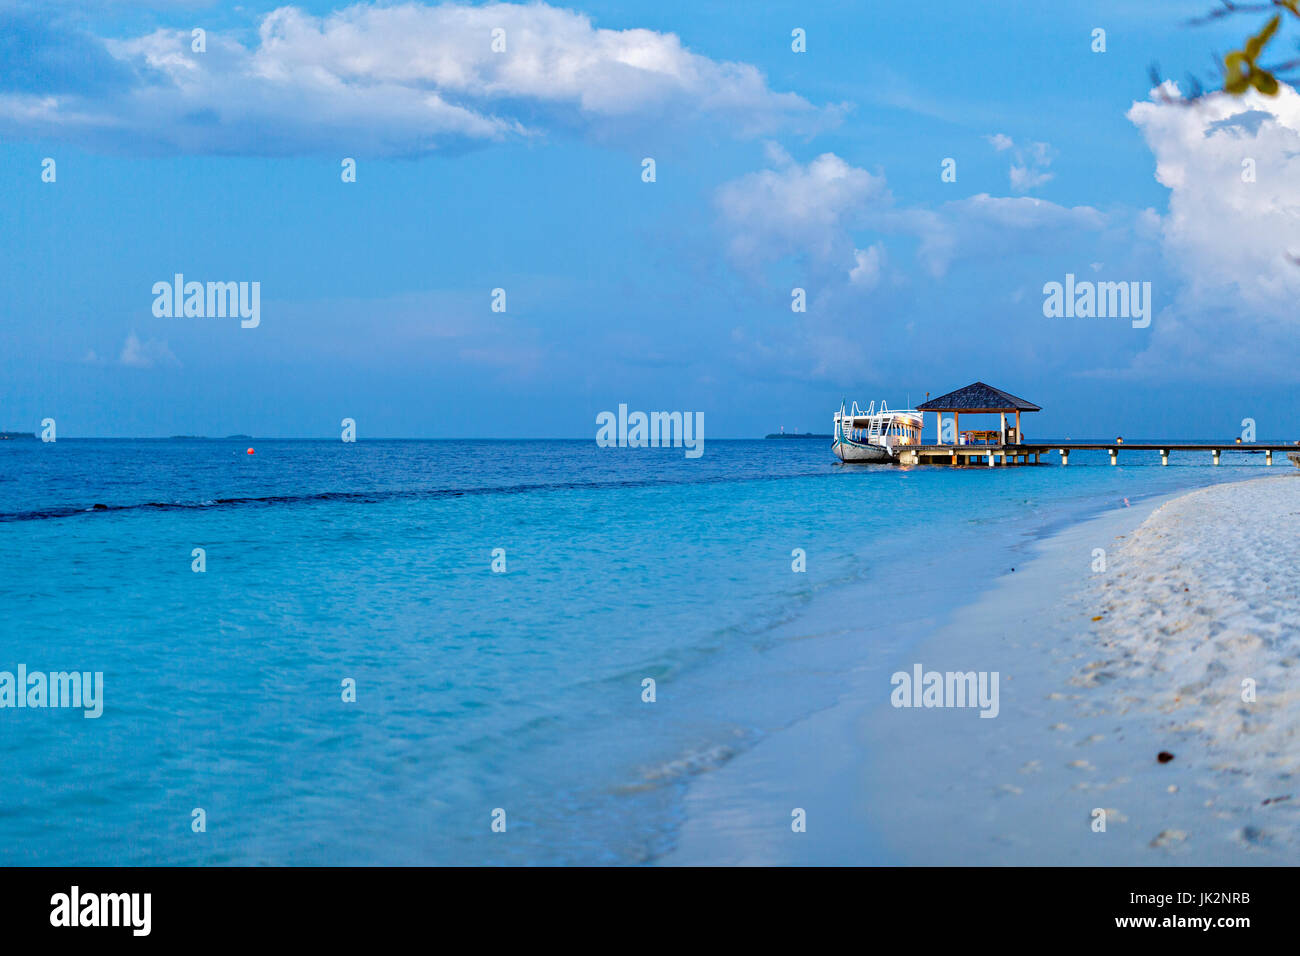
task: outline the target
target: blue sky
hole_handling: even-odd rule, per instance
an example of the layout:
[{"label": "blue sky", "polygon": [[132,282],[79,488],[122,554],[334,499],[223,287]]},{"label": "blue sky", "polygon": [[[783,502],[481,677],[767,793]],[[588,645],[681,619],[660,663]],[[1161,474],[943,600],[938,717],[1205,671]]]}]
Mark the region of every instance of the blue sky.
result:
[{"label": "blue sky", "polygon": [[[597,412],[618,408],[704,411],[707,437],[751,437],[778,428],[826,431],[839,399],[915,401],[980,379],[1037,402],[1046,410],[1026,425],[1027,435],[1235,435],[1250,416],[1264,439],[1300,433],[1294,325],[1300,270],[1285,254],[1300,251],[1300,95],[1170,106],[1151,103],[1148,67],[1201,72],[1255,26],[1249,18],[1208,28],[1183,25],[1195,3],[673,4],[496,5],[0,3],[0,284],[0,428],[31,430],[55,416],[61,437],[249,433],[260,436],[337,436],[342,417],[356,418],[360,437],[592,437]],[[261,325],[250,330],[229,319],[155,317],[151,287],[179,272],[196,281],[260,281]],[[1082,280],[1151,282],[1153,322],[1141,330],[1122,318],[1045,318],[1042,287],[1070,273]],[[357,182],[340,181],[342,158],[357,159]],[[792,288],[807,290],[808,311],[791,312]],[[792,29],[806,30],[807,53],[791,51]],[[492,289],[506,289],[506,312],[492,312]],[[490,50],[493,27],[505,29],[505,53]],[[956,182],[941,181],[943,159],[956,159]],[[643,158],[655,158],[656,182],[642,182]],[[1106,52],[1091,51],[1093,29],[1106,30]],[[44,158],[56,160],[56,182],[41,181]],[[206,30],[206,51],[191,50],[193,28]]]}]

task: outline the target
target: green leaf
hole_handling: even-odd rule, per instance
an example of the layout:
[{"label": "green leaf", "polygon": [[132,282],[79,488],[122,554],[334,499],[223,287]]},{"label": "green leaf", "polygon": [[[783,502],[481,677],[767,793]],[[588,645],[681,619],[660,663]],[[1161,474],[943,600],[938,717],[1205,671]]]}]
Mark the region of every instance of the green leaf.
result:
[{"label": "green leaf", "polygon": [[1244,53],[1240,51],[1235,51],[1225,56],[1225,76],[1224,91],[1236,95],[1243,93],[1247,90],[1250,84],[1248,72],[1243,70],[1243,64],[1249,67]]},{"label": "green leaf", "polygon": [[1248,40],[1245,47],[1246,58],[1253,63],[1258,57],[1263,48],[1275,34],[1280,24],[1280,14],[1273,16],[1259,33]]},{"label": "green leaf", "polygon": [[1253,84],[1258,91],[1266,95],[1273,96],[1278,93],[1279,85],[1275,77],[1267,71],[1257,69],[1252,72]]}]

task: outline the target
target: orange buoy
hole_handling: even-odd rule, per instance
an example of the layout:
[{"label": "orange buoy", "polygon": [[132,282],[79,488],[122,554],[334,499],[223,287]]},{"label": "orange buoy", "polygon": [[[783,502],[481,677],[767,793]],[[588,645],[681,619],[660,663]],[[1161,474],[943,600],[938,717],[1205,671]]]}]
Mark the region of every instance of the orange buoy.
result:
[{"label": "orange buoy", "polygon": [[252,455],[256,453],[255,452],[253,448],[249,447],[246,452],[248,455]]}]

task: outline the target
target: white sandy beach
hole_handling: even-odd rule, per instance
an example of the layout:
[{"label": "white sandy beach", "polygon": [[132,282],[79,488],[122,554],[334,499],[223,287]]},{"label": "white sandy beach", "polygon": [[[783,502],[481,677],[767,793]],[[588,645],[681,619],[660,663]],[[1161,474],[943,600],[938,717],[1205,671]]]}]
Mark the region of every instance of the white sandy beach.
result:
[{"label": "white sandy beach", "polygon": [[[1035,556],[898,658],[863,665],[851,694],[693,782],[677,847],[661,863],[821,863],[1165,865],[1295,863],[1300,845],[1300,742],[1297,738],[1300,599],[1300,475],[1287,469],[1259,479],[1220,485],[1109,512],[1040,542]],[[997,671],[1001,675],[999,715],[983,720],[973,708],[892,708],[888,673],[918,664],[940,671]],[[791,809],[807,811],[807,833],[791,832]],[[1093,829],[1097,809],[1106,810],[1106,832]],[[1243,700],[1243,681],[1254,681],[1255,700]],[[1098,548],[1106,550],[1106,570],[1096,570]]]}]

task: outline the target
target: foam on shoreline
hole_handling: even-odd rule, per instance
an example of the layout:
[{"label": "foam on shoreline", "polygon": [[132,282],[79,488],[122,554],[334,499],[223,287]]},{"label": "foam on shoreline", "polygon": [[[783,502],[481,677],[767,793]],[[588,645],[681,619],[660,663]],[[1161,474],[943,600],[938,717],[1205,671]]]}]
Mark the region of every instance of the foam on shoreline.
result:
[{"label": "foam on shoreline", "polygon": [[[1300,702],[1293,677],[1300,648],[1295,626],[1300,590],[1294,571],[1300,528],[1300,476],[1286,475],[1215,486],[1121,508],[1065,529],[1038,544],[1035,555],[913,645],[863,669],[852,693],[692,784],[677,845],[663,863],[964,864],[1077,864],[1081,865],[1288,864],[1300,843],[1300,756],[1295,729]],[[918,662],[928,669],[1001,672],[1001,713],[990,721],[969,709],[894,709],[881,673]],[[791,832],[792,809],[806,810],[807,832]],[[1256,700],[1242,701],[1242,680],[1255,680]],[[1095,830],[1096,810],[1106,811],[1106,831]],[[1097,548],[1106,551],[1105,571],[1097,571]]]}]

